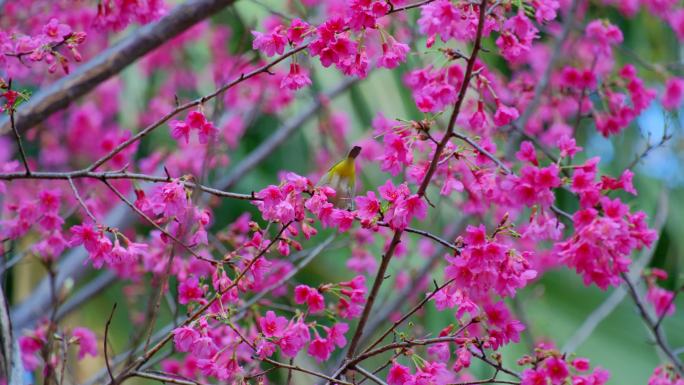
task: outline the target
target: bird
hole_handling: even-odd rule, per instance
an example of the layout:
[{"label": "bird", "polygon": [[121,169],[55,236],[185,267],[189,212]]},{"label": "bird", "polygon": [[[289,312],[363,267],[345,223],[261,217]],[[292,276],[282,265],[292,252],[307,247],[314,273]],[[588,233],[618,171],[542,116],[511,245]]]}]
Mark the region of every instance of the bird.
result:
[{"label": "bird", "polygon": [[353,200],[355,193],[355,187],[356,171],[355,160],[363,149],[359,146],[354,146],[345,158],[334,164],[321,178],[316,186],[328,186],[332,188],[336,191],[336,196],[328,201],[333,203],[336,208],[345,209],[353,209]]}]

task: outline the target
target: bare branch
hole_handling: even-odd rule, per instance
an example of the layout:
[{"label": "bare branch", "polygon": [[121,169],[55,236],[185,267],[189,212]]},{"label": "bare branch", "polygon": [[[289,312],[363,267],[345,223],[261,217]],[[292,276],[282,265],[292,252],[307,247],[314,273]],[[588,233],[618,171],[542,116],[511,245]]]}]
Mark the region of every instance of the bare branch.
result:
[{"label": "bare branch", "polygon": [[162,375],[145,371],[134,371],[131,376],[149,379],[156,380],[163,383],[170,383],[180,385],[199,385],[199,382],[191,381],[179,378]]},{"label": "bare branch", "polygon": [[114,378],[111,367],[109,362],[108,351],[108,344],[109,330],[112,320],[115,311],[118,304],[115,302],[108,318],[105,327],[105,332],[103,341],[104,349],[104,354],[105,362],[107,369],[109,375],[112,382],[114,382]]},{"label": "bare branch", "polygon": [[450,342],[454,342],[458,339],[460,339],[459,335],[468,327],[472,324],[472,321],[462,326],[452,334],[448,336],[437,337],[433,338],[407,340],[398,342],[394,342],[365,352],[353,358],[347,363],[346,367],[352,367],[356,364],[362,362],[367,359],[388,351],[396,349],[405,349],[417,346],[426,346],[441,343]]},{"label": "bare branch", "polygon": [[[404,229],[405,232],[417,234],[427,238],[431,239],[444,246],[456,252],[456,253],[460,253],[461,249],[456,245],[428,231],[417,229],[410,227]],[[389,224],[385,222],[378,222],[377,225],[384,227],[389,227]]]},{"label": "bare branch", "polygon": [[627,274],[622,274],[622,278],[626,285],[629,293],[635,304],[644,323],[654,337],[655,342],[671,362],[680,376],[684,374],[684,366],[681,361],[672,350],[662,333],[662,329],[658,327],[658,326],[646,309],[646,305],[641,297],[636,290],[635,284]]},{"label": "bare branch", "polygon": [[[33,172],[30,176],[23,173],[0,173],[0,180],[11,180],[31,179],[54,180],[87,179],[97,179],[102,181],[123,179],[126,180],[138,180],[159,183],[169,183],[169,177],[165,177],[126,172],[96,172],[80,170],[70,172]],[[241,194],[225,191],[189,181],[183,179],[184,186],[193,189],[198,189],[204,192],[220,197],[242,200],[259,200],[251,194]]]},{"label": "bare branch", "polygon": [[[16,126],[15,121],[15,110],[14,106],[9,106],[9,114],[10,124],[17,143],[18,148],[21,160],[24,166],[26,175],[29,176],[31,175],[31,171],[27,160],[27,156],[24,148],[21,136]],[[10,82],[11,85],[11,79]]]},{"label": "bare branch", "polygon": [[95,223],[97,223],[97,219],[95,217],[89,209],[86,204],[83,200],[78,191],[71,177],[67,177],[67,179],[73,192],[75,197],[90,219]]},{"label": "bare branch", "polygon": [[365,354],[378,345],[399,326],[419,310],[431,299],[441,290],[453,282],[456,279],[451,279],[442,285],[434,289],[433,292],[428,295],[416,305],[408,312],[398,320],[394,322],[392,326],[385,331],[381,336],[376,339],[377,340],[364,350]]},{"label": "bare branch", "polygon": [[388,385],[384,381],[379,378],[374,374],[366,370],[358,365],[357,365],[353,368],[357,371],[374,382],[379,385]]}]

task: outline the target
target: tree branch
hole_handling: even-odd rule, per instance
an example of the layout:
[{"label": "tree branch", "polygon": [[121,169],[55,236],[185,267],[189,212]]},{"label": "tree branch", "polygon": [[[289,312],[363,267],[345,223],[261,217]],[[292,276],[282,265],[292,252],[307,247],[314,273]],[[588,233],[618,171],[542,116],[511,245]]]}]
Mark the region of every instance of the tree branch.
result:
[{"label": "tree branch", "polygon": [[[410,227],[404,229],[405,232],[420,235],[427,238],[431,239],[440,244],[460,254],[461,249],[456,245],[428,231],[423,230]],[[389,227],[389,224],[385,222],[378,222],[377,225],[384,227]]]},{"label": "tree branch", "polygon": [[[425,194],[428,186],[436,169],[440,157],[442,152],[449,140],[454,129],[455,123],[466,94],[479,51],[480,51],[488,0],[483,0],[480,4],[480,8],[477,31],[473,49],[469,57],[463,83],[451,116],[447,132],[435,149],[435,153],[428,170],[424,178],[418,191],[418,195],[422,198]],[[363,334],[363,330],[373,307],[377,294],[385,278],[385,273],[391,259],[401,239],[402,231],[395,231],[394,235],[386,253],[383,256],[375,278],[374,282],[353,337],[346,355],[346,360],[348,363],[353,356]]]},{"label": "tree branch", "polygon": [[[42,122],[52,114],[67,107],[75,100],[91,91],[97,86],[118,73],[129,65],[201,21],[215,14],[226,7],[233,4],[236,0],[192,0],[179,5],[158,21],[140,28],[126,38],[103,52],[82,65],[69,75],[60,79],[34,96],[17,111],[16,117],[16,128],[20,131],[24,131]],[[6,121],[0,121],[0,135],[10,130],[10,123]]]},{"label": "tree branch", "polygon": [[[15,137],[17,144],[21,160],[24,166],[25,170],[25,175],[29,176],[31,175],[31,171],[27,160],[27,156],[24,148],[21,136],[16,126],[15,119],[15,110],[14,106],[10,106],[9,111],[9,117],[11,128]],[[11,79],[10,82],[11,85]]]},{"label": "tree branch", "polygon": [[[138,180],[159,183],[166,183],[172,181],[166,176],[163,177],[144,174],[132,173],[124,171],[122,172],[97,172],[80,170],[69,172],[33,172],[30,176],[23,173],[0,173],[0,180],[10,180],[32,179],[53,180],[90,179],[95,179],[103,181],[123,179],[126,180]],[[182,181],[185,187],[192,189],[198,189],[213,195],[220,197],[242,200],[260,200],[251,194],[239,194],[226,191],[187,181]]]},{"label": "tree branch", "polygon": [[662,333],[662,329],[656,323],[646,309],[646,305],[636,290],[636,288],[630,277],[626,274],[622,274],[623,281],[625,282],[628,292],[633,300],[645,325],[654,337],[655,342],[672,363],[675,369],[680,376],[684,376],[684,366],[681,361],[672,350]]}]

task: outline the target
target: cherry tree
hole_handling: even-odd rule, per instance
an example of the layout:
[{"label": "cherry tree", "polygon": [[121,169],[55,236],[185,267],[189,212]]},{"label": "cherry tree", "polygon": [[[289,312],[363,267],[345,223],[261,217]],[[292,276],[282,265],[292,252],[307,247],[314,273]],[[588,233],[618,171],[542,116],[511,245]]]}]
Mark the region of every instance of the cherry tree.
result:
[{"label": "cherry tree", "polygon": [[[684,39],[684,7],[675,0],[292,0],[272,5],[254,0],[102,0],[94,1],[0,0],[0,231],[3,277],[18,277],[16,269],[26,263],[39,267],[45,276],[19,301],[1,285],[2,383],[81,383],[74,371],[89,357],[97,357],[103,368],[84,384],[117,385],[134,378],[184,385],[228,384],[378,384],[382,385],[511,384],[606,384],[612,375],[598,363],[576,355],[575,349],[616,305],[612,299],[591,315],[568,345],[532,334],[524,312],[517,308],[519,292],[558,268],[571,270],[595,291],[615,290],[617,301],[629,296],[661,359],[648,384],[684,384],[684,366],[664,331],[663,320],[675,313],[677,292],[664,286],[667,271],[648,267],[667,208],[648,215],[633,204],[638,193],[632,182],[639,162],[673,137],[667,129],[614,175],[602,170],[600,157],[587,155],[587,131],[615,141],[637,128],[639,117],[652,106],[675,121],[684,96],[684,79],[677,77],[677,68],[643,59],[630,50],[618,22],[641,15],[663,26],[675,39]],[[381,109],[382,101],[368,98],[350,112],[333,101],[355,91],[371,77],[383,74],[397,77],[406,100],[403,108]],[[276,174],[253,178],[272,154],[305,128],[311,137],[304,156],[293,149]],[[106,298],[110,311],[94,315],[98,328],[75,325],[66,318],[95,298]],[[344,176],[356,187],[333,185],[321,177],[353,147]],[[335,274],[310,274],[309,264],[332,253],[342,259]],[[248,137],[268,120],[279,122],[257,144]],[[239,8],[244,1],[267,16],[257,18]],[[127,340],[115,342],[112,348],[113,330],[124,330]],[[512,346],[520,346],[524,354],[512,355]],[[307,158],[304,170],[295,159]]]}]

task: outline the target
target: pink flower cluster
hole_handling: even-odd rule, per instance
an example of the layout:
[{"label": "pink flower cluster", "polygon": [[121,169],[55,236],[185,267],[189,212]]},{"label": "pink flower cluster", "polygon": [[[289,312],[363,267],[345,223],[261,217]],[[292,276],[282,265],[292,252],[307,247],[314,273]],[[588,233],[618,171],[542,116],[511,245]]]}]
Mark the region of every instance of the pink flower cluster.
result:
[{"label": "pink flower cluster", "polygon": [[206,144],[212,141],[217,136],[218,131],[212,122],[208,120],[202,111],[199,110],[190,112],[184,121],[172,120],[169,124],[171,128],[171,137],[177,140],[184,139],[186,144],[189,143],[191,130],[197,131],[198,139],[201,144]]},{"label": "pink flower cluster", "polygon": [[445,279],[454,279],[454,285],[462,289],[469,298],[477,300],[485,298],[491,294],[497,294],[501,296],[513,296],[517,289],[524,287],[528,282],[536,277],[537,273],[530,267],[527,253],[520,254],[509,246],[502,242],[500,234],[491,239],[487,234],[484,225],[475,226],[468,226],[463,237],[464,246],[458,256],[447,256],[448,265],[445,270]]},{"label": "pink flower cluster", "polygon": [[611,199],[607,197],[601,197],[599,203],[600,213],[597,209],[589,207],[581,209],[573,215],[573,222],[576,232],[567,240],[556,244],[556,252],[563,262],[568,266],[574,269],[583,277],[584,283],[588,285],[592,283],[605,290],[609,286],[617,286],[620,282],[620,274],[627,272],[631,261],[629,257],[633,250],[651,246],[656,237],[656,233],[648,227],[645,221],[645,216],[644,212],[630,213],[628,206],[621,202],[619,198]]},{"label": "pink flower cluster", "polygon": [[[21,352],[21,358],[25,370],[33,371],[41,365],[40,353],[47,342],[47,324],[42,324],[34,330],[32,330],[20,337],[18,342]],[[59,336],[65,340],[67,346],[74,345],[78,345],[78,360],[82,360],[88,355],[94,357],[98,356],[98,347],[97,338],[94,332],[87,328],[83,327],[74,327],[68,335]],[[48,366],[55,368],[58,364],[55,359],[53,362],[49,362]]]},{"label": "pink flower cluster", "polygon": [[[421,33],[428,36],[428,47],[433,44],[437,35],[445,42],[451,39],[473,41],[476,34],[480,7],[476,4],[467,3],[463,2],[456,4],[448,0],[438,0],[429,3],[421,8],[421,16],[418,21],[419,29]],[[496,20],[491,16],[485,19],[484,36],[489,36],[492,30],[498,28]]]},{"label": "pink flower cluster", "polygon": [[[554,203],[555,199],[553,189],[560,187],[562,183],[559,173],[561,169],[555,164],[551,164],[546,167],[536,167],[529,165],[525,165],[521,168],[519,176],[511,175],[511,182],[513,185],[513,192],[518,201],[530,207],[537,205],[544,207],[549,207]],[[525,158],[524,152],[529,145],[529,142],[526,146],[524,142],[521,151],[517,154],[518,158]]]},{"label": "pink flower cluster", "polygon": [[[390,7],[387,2],[378,0],[356,0],[349,2],[345,12],[336,12],[317,27],[311,25],[298,19],[293,19],[289,26],[276,22],[266,28],[268,32],[253,31],[253,48],[259,50],[270,57],[276,54],[282,55],[288,45],[295,47],[302,45],[306,37],[312,37],[306,47],[311,55],[318,58],[324,67],[334,66],[346,75],[365,78],[369,70],[369,50],[366,46],[370,37],[364,32],[378,30],[381,52],[377,60],[377,67],[395,68],[404,61],[409,50],[408,45],[398,41],[379,26],[378,19],[389,13]],[[282,80],[281,87],[295,90],[312,84],[306,72],[293,60],[289,74]],[[354,33],[360,35],[355,38]]]},{"label": "pink flower cluster", "polygon": [[534,368],[525,369],[522,373],[522,378],[521,385],[544,385],[548,384],[555,385],[570,383],[577,385],[603,385],[609,380],[610,374],[605,370],[601,368],[595,368],[593,372],[589,373],[590,367],[589,359],[581,358],[576,358],[572,360],[560,355],[556,351],[540,350],[538,347],[536,357],[524,357],[519,363],[534,363]]},{"label": "pink flower cluster", "polygon": [[496,43],[501,52],[502,56],[508,61],[512,63],[518,62],[521,58],[525,56],[530,49],[533,41],[539,37],[537,28],[532,23],[530,19],[525,14],[523,10],[520,10],[517,15],[506,20],[503,26],[503,29],[499,37],[497,38]]},{"label": "pink flower cluster", "polygon": [[336,293],[339,300],[336,309],[340,317],[350,319],[358,317],[361,313],[365,300],[366,289],[364,276],[360,275],[347,282],[342,282],[336,285],[323,285],[317,289],[304,285],[299,285],[295,288],[294,295],[294,301],[298,304],[307,304],[309,313],[314,314],[322,312],[325,308],[325,300],[322,294],[328,292],[332,292]]},{"label": "pink flower cluster", "polygon": [[103,0],[98,2],[97,7],[97,14],[94,22],[97,27],[110,30],[119,31],[134,22],[141,24],[147,24],[157,19],[166,13],[166,5],[164,0]]},{"label": "pink flower cluster", "polygon": [[657,366],[654,370],[648,381],[647,385],[684,385],[684,380],[672,367],[664,366]]},{"label": "pink flower cluster", "polygon": [[[316,321],[305,322],[305,316],[301,313],[289,319],[270,310],[257,319],[258,330],[251,329],[240,332],[237,326],[227,326],[221,322],[210,324],[208,317],[201,317],[197,323],[176,328],[173,332],[175,346],[181,352],[192,353],[185,358],[196,362],[196,368],[204,375],[226,380],[244,372],[242,365],[250,361],[249,350],[254,348],[254,353],[261,358],[270,357],[279,349],[283,355],[293,358],[308,345],[307,353],[320,362],[328,360],[335,349],[344,347],[347,342],[345,335],[349,328],[347,324],[336,322],[332,326],[318,325]],[[352,318],[360,315],[366,290],[364,276],[359,276],[352,280],[334,285],[324,285],[322,291],[335,291],[341,296],[337,307],[339,315],[344,318]],[[308,303],[310,316],[321,311],[325,308],[323,296],[315,289],[301,284],[295,290],[295,303]],[[185,282],[184,294],[198,289],[187,289],[196,285],[196,279],[191,278]],[[223,314],[222,307],[213,306],[218,315]],[[325,338],[319,334],[318,326],[326,332]],[[245,332],[250,333],[249,340],[243,339]],[[218,290],[226,284],[213,284]],[[228,348],[220,349],[220,345]],[[198,291],[196,296],[202,296]]]},{"label": "pink flower cluster", "polygon": [[[109,239],[104,228],[87,223],[74,226],[71,229],[72,236],[69,242],[69,247],[74,247],[83,245],[88,253],[90,261],[94,267],[99,269],[105,265],[115,269],[117,265],[129,265],[146,252],[147,246],[146,244],[132,242],[122,235],[118,233],[114,232],[114,243]],[[119,241],[119,237],[123,238],[127,247],[123,247]]]},{"label": "pink flower cluster", "polygon": [[596,129],[605,136],[616,134],[620,132],[628,126],[641,112],[647,108],[656,95],[655,91],[645,87],[642,80],[637,77],[635,68],[631,65],[627,65],[620,70],[620,83],[624,84],[631,101],[631,107],[628,102],[627,94],[610,90],[606,91],[605,99],[608,109],[602,112],[596,111]]},{"label": "pink flower cluster", "polygon": [[357,214],[363,226],[368,227],[373,227],[380,216],[386,222],[392,230],[404,230],[414,218],[421,220],[425,219],[427,215],[427,204],[423,198],[417,194],[412,194],[406,183],[395,186],[390,179],[386,183],[378,188],[379,193],[381,198],[385,200],[388,204],[381,204],[374,192],[369,191],[366,196],[358,196],[355,201],[359,208]]},{"label": "pink flower cluster", "polygon": [[211,328],[206,318],[200,318],[195,326],[184,326],[177,328],[173,331],[175,348],[179,351],[193,353],[187,356],[185,365],[189,367],[193,376],[200,374],[214,377],[221,380],[230,380],[241,374],[243,370],[239,363],[240,359],[244,360],[249,356],[249,348],[235,330],[225,327]]},{"label": "pink flower cluster", "polygon": [[603,0],[604,4],[616,6],[625,16],[634,17],[642,6],[649,12],[669,24],[681,42],[684,38],[684,8],[681,3],[675,0]]},{"label": "pink flower cluster", "polygon": [[[313,184],[306,178],[289,172],[280,186],[271,185],[254,194],[260,200],[253,203],[260,211],[263,218],[268,221],[276,221],[284,224],[296,221],[303,221],[305,217],[304,193],[312,190]],[[315,195],[306,202],[310,204],[307,208],[315,214],[324,209],[318,207],[319,204],[323,204],[327,202],[327,196],[320,194],[313,194]]]},{"label": "pink flower cluster", "polygon": [[395,361],[389,370],[387,377],[387,383],[390,385],[415,385],[426,384],[445,385],[453,382],[455,377],[453,373],[448,370],[445,363],[441,362],[431,362],[427,361],[417,367],[415,373],[412,373],[411,369],[398,363]]},{"label": "pink flower cluster", "polygon": [[45,62],[48,66],[48,72],[53,73],[60,66],[65,73],[69,73],[69,59],[61,52],[60,48],[64,47],[68,49],[74,61],[79,62],[83,59],[77,48],[85,41],[86,32],[74,32],[69,24],[60,23],[56,18],[52,18],[42,28],[41,33],[31,36],[7,32],[0,29],[0,73],[6,70],[5,66],[10,58],[15,58],[19,60],[27,59],[33,62]]},{"label": "pink flower cluster", "polygon": [[411,89],[413,97],[419,110],[426,112],[435,112],[443,110],[446,106],[452,104],[456,99],[462,84],[464,74],[460,65],[455,64],[444,68],[435,69],[431,67],[413,70],[406,75],[404,79],[406,85]]},{"label": "pink flower cluster", "polygon": [[351,0],[349,3],[349,16],[347,20],[350,28],[354,31],[361,31],[365,29],[376,29],[377,19],[387,14],[390,9],[390,5],[386,1],[380,0]]},{"label": "pink flower cluster", "polygon": [[486,317],[486,322],[479,325],[485,325],[486,335],[482,348],[489,348],[496,350],[512,342],[520,342],[520,335],[525,328],[522,322],[514,318],[504,302],[500,301],[494,304],[486,304],[483,310]]},{"label": "pink flower cluster", "polygon": [[62,200],[62,194],[60,190],[52,189],[42,189],[37,192],[37,198],[22,200],[9,206],[9,214],[13,216],[0,222],[0,238],[7,239],[17,239],[25,235],[33,228],[37,228],[41,235],[42,240],[34,245],[34,249],[45,261],[53,261],[68,247],[61,230],[64,220],[59,211]]},{"label": "pink flower cluster", "polygon": [[648,287],[646,299],[653,307],[657,317],[672,316],[676,310],[674,301],[676,294],[669,290],[663,288],[657,285],[657,280],[667,280],[668,276],[667,272],[661,269],[656,268],[652,268],[649,273],[644,276]]}]

